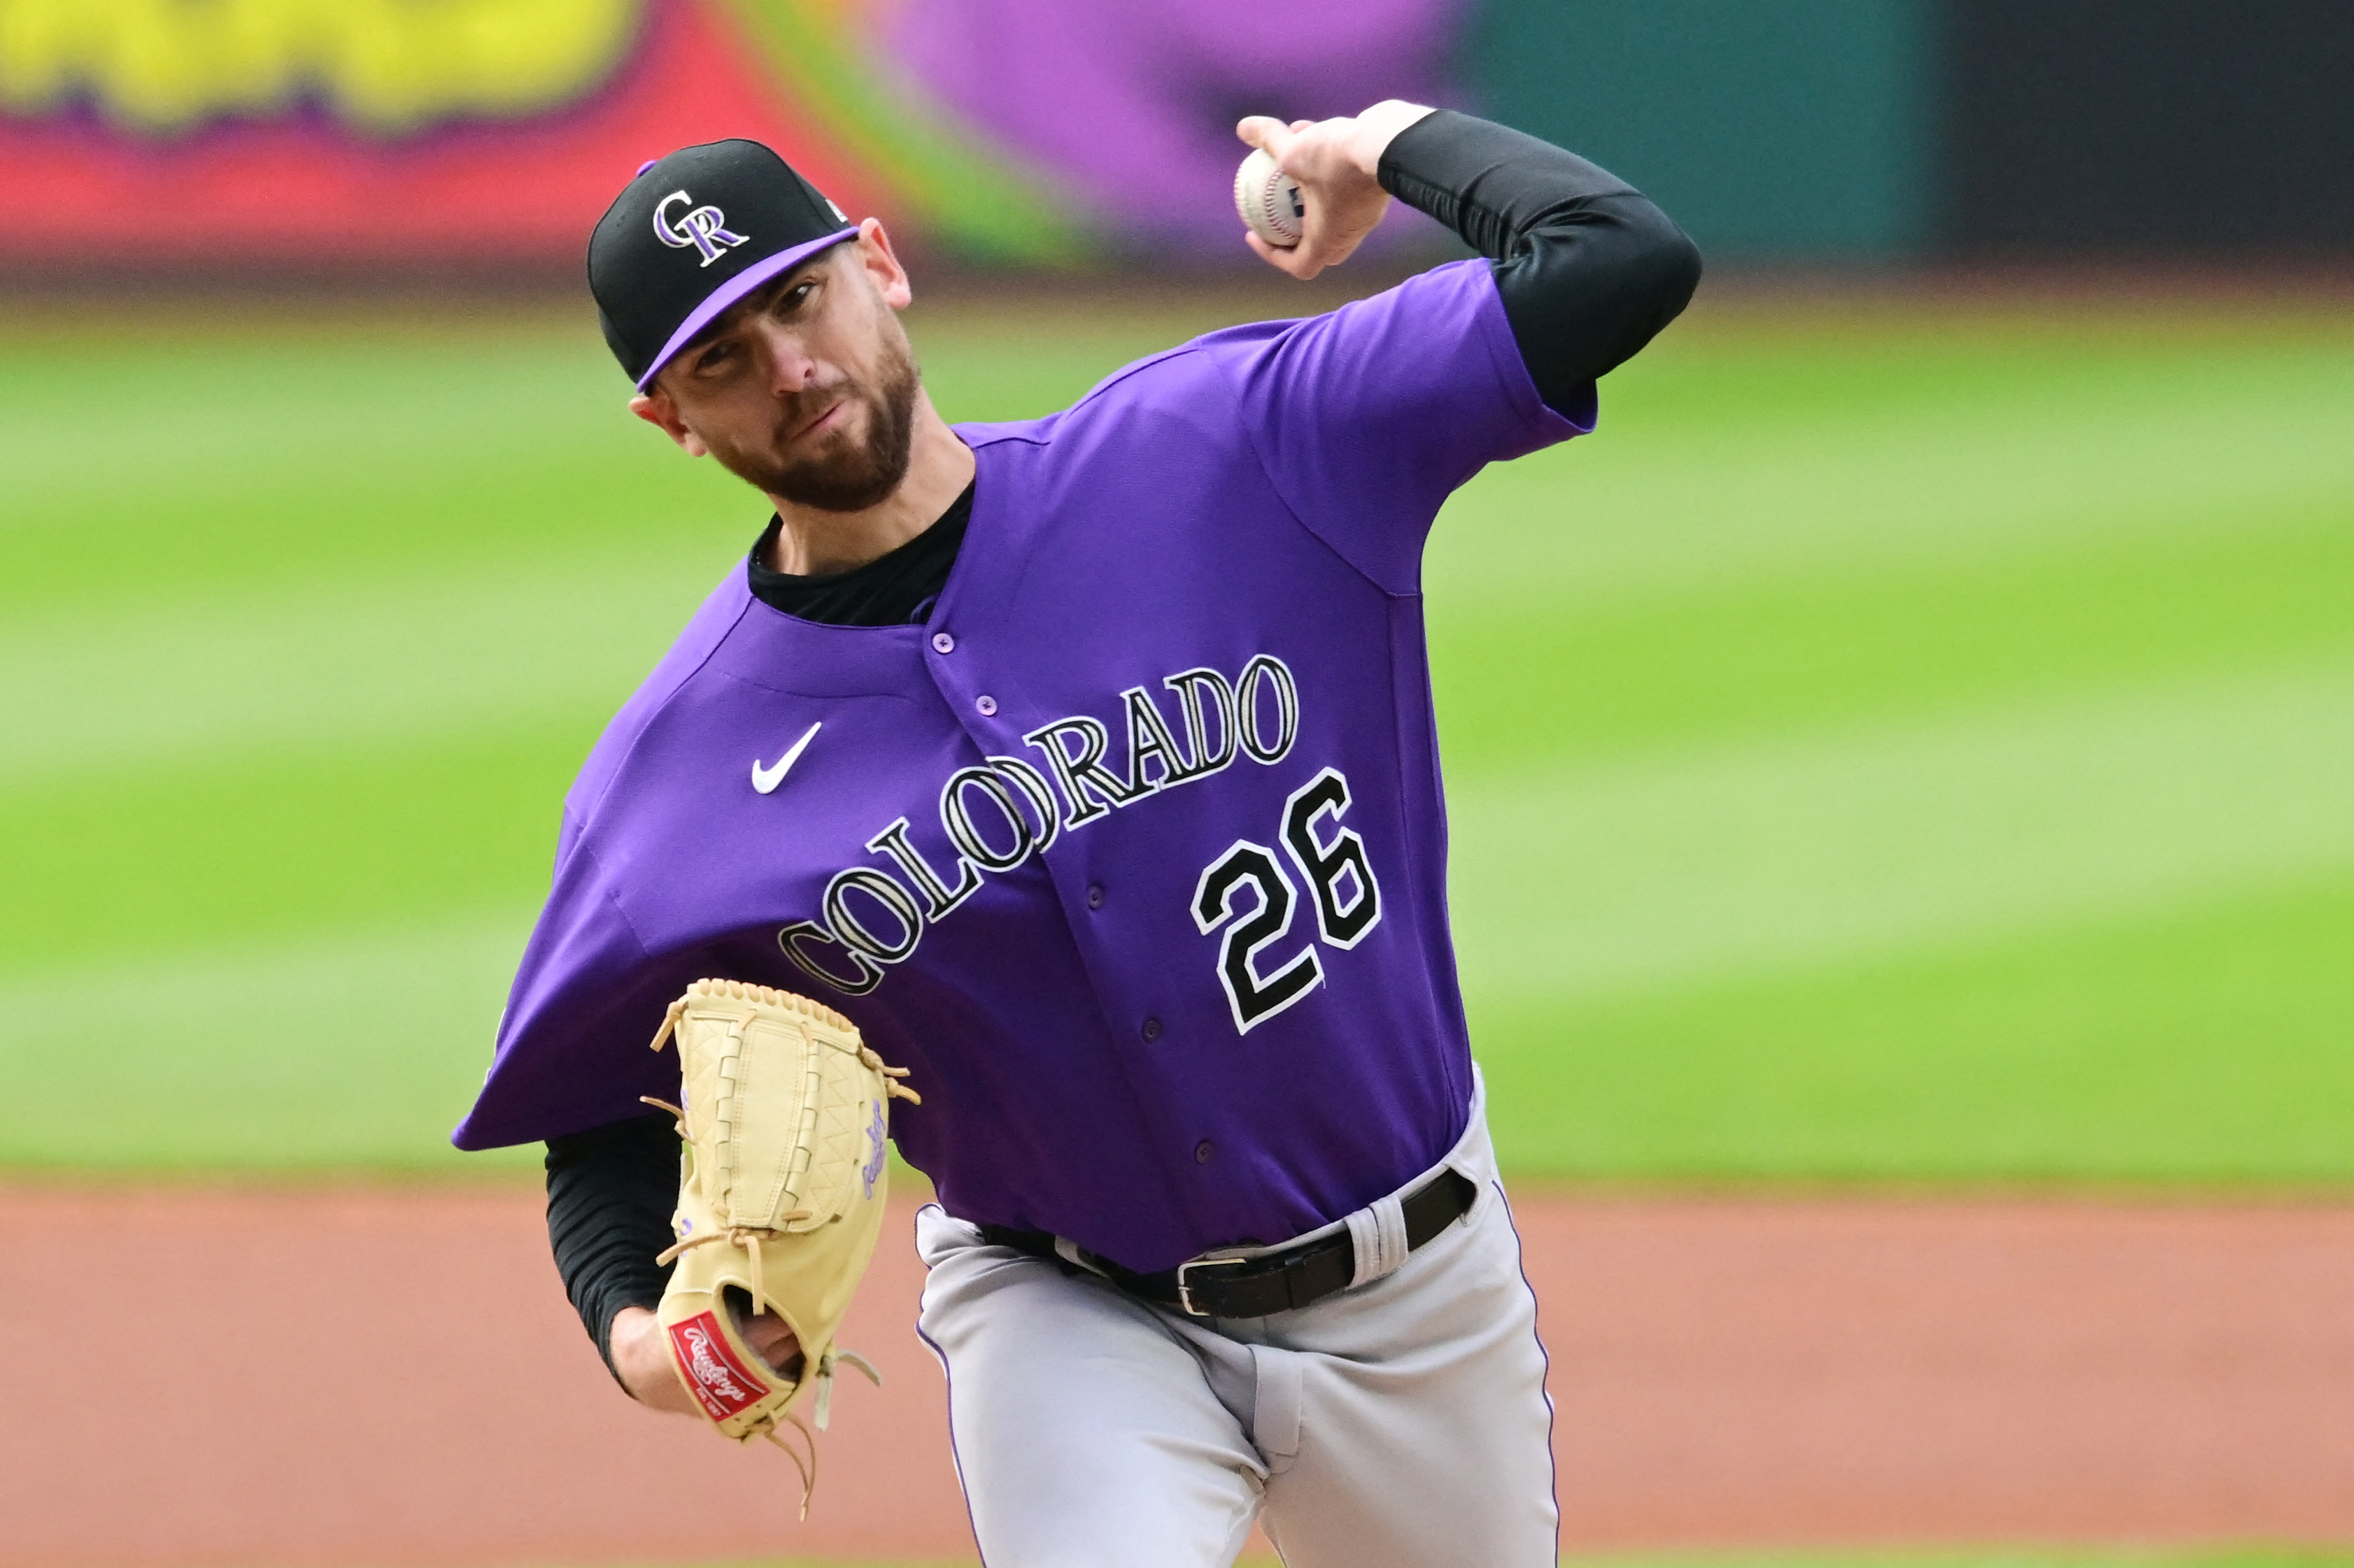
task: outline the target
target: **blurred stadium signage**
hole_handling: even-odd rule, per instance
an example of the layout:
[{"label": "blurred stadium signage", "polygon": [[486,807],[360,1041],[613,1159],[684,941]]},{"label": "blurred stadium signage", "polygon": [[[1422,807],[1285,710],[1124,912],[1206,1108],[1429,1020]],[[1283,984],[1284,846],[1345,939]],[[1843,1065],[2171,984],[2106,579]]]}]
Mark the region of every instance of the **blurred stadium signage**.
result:
[{"label": "blurred stadium signage", "polygon": [[642,161],[694,141],[748,134],[774,145],[856,216],[875,215],[978,258],[1037,262],[1079,253],[1083,232],[1052,210],[1016,167],[876,80],[854,34],[855,0],[0,0],[0,261],[52,265],[207,263],[231,267],[422,260],[547,262],[578,258],[589,226]]},{"label": "blurred stadium signage", "polygon": [[[1227,195],[1241,112],[1319,118],[1393,95],[1466,105],[1585,153],[1647,190],[1691,230],[1712,260],[1899,260],[1925,254],[2147,255],[2262,251],[2341,258],[2354,233],[2354,98],[2344,88],[2354,16],[2347,0],[2119,7],[2105,0],[0,0],[0,267],[299,267],[350,261],[573,262],[605,203],[642,161],[690,142],[747,134],[773,144],[853,214],[882,216],[903,240],[981,264],[1053,265],[1093,256],[1247,263]],[[2183,189],[2232,193],[2190,212]]]},{"label": "blurred stadium signage", "polygon": [[[642,161],[691,142],[739,134],[768,141],[857,217],[875,215],[932,249],[982,263],[1056,264],[1112,249],[1158,260],[1206,255],[1245,260],[1229,200],[1235,116],[1261,110],[1320,118],[1390,94],[1447,96],[1437,76],[1471,0],[0,0],[0,264],[260,267],[419,260],[550,262],[578,258],[592,221]],[[1279,61],[1258,48],[1273,9],[1288,27]]]},{"label": "blurred stadium signage", "polygon": [[308,100],[341,123],[377,133],[408,131],[457,117],[527,117],[583,99],[606,80],[621,62],[639,27],[639,0],[450,0],[429,5],[388,0],[228,0],[200,5],[164,0],[9,0],[0,6],[0,106],[14,115],[38,117],[87,102],[102,120],[131,132],[175,132],[231,117],[282,115]]}]

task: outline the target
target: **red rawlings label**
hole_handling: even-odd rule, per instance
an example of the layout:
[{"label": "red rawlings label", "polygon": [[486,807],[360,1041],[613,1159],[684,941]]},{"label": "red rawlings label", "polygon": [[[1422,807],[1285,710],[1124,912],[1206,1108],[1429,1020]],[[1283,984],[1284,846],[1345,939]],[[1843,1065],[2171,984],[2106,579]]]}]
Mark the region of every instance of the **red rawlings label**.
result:
[{"label": "red rawlings label", "polygon": [[713,1314],[707,1311],[668,1328],[676,1361],[708,1416],[716,1423],[735,1415],[766,1397],[770,1388],[736,1356]]}]

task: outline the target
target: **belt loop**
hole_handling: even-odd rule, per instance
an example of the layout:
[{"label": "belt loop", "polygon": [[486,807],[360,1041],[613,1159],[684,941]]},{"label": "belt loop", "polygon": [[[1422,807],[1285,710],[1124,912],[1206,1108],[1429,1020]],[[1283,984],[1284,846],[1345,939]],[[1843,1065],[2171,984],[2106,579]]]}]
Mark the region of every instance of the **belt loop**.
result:
[{"label": "belt loop", "polygon": [[1282,1272],[1287,1307],[1295,1309],[1311,1304],[1314,1295],[1304,1284],[1308,1257],[1302,1254],[1295,1254],[1284,1258]]},{"label": "belt loop", "polygon": [[1353,1245],[1355,1266],[1351,1282],[1352,1287],[1384,1277],[1400,1267],[1409,1252],[1401,1196],[1392,1193],[1349,1215],[1346,1221]]},{"label": "belt loop", "polygon": [[1054,1254],[1065,1264],[1088,1273],[1100,1276],[1105,1273],[1090,1255],[1069,1238],[1055,1235],[1053,1239]]}]

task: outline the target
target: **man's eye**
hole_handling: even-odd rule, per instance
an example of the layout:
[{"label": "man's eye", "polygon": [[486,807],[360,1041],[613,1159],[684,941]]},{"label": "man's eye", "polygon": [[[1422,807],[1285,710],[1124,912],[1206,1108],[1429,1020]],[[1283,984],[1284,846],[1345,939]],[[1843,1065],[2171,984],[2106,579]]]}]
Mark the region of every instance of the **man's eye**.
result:
[{"label": "man's eye", "polygon": [[699,372],[710,370],[722,366],[732,354],[733,345],[722,344],[706,348],[697,358],[696,368]]},{"label": "man's eye", "polygon": [[778,308],[780,313],[791,312],[803,304],[815,291],[815,284],[805,282],[788,290],[778,301]]}]

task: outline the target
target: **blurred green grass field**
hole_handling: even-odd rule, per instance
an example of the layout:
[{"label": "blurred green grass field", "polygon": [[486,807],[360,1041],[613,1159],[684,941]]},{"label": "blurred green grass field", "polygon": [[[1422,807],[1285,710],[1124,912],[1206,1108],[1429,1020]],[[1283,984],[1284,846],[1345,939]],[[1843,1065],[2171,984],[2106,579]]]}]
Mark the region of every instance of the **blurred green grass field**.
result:
[{"label": "blurred green grass field", "polygon": [[[1586,1180],[2295,1184],[2354,1178],[2354,309],[2198,302],[1937,303],[1825,300],[1703,305],[1606,386],[1598,436],[1481,476],[1441,517],[1428,568],[1434,657],[1447,748],[1460,961],[1505,1159],[1518,1174]],[[473,1173],[531,1164],[531,1152],[459,1158],[441,1142],[479,1078],[507,977],[547,874],[558,798],[597,730],[763,521],[749,494],[634,422],[592,327],[566,313],[439,325],[195,313],[7,328],[0,361],[0,1165],[24,1171]],[[1110,367],[1218,320],[1216,303],[1053,310],[967,302],[913,318],[929,383],[950,418],[1017,417],[1059,406]]]}]

